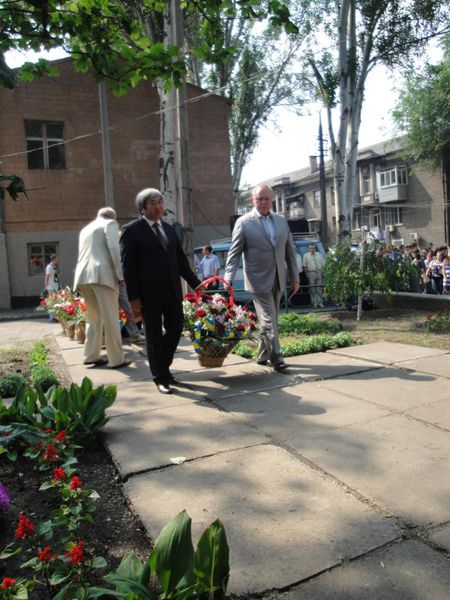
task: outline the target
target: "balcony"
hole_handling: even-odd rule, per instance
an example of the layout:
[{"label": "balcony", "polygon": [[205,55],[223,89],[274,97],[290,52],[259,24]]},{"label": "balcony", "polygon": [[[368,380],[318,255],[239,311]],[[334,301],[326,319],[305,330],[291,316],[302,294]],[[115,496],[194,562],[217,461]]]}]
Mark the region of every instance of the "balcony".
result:
[{"label": "balcony", "polygon": [[361,205],[368,206],[379,206],[378,195],[377,193],[370,192],[364,194],[360,196],[360,199]]},{"label": "balcony", "polygon": [[378,192],[380,204],[385,203],[401,201],[406,200],[408,196],[407,192],[408,188],[407,184],[396,184],[388,187],[380,188]]}]

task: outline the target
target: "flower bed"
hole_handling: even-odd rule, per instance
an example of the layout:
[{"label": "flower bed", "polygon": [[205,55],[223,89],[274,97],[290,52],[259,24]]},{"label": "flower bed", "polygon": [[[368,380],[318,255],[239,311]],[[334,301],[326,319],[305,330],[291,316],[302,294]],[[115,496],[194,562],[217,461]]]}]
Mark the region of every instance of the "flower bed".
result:
[{"label": "flower bed", "polygon": [[219,294],[209,295],[187,294],[183,302],[183,310],[186,328],[188,331],[196,353],[202,366],[210,367],[221,366],[225,358],[238,342],[255,334],[257,327],[257,316],[244,306],[235,305],[231,297],[229,302]]},{"label": "flower bed", "polygon": [[446,308],[442,308],[437,312],[433,314],[428,315],[425,321],[425,328],[429,331],[435,333],[450,333],[450,310]]}]

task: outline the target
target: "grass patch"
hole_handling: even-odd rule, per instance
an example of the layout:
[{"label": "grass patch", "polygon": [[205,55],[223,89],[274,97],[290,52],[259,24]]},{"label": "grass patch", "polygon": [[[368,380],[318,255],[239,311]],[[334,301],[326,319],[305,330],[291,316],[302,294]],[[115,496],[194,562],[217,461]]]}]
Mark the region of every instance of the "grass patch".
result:
[{"label": "grass patch", "polygon": [[306,335],[329,334],[333,335],[343,330],[343,324],[337,319],[328,317],[324,319],[313,313],[307,314],[288,313],[279,315],[279,332],[280,336]]}]

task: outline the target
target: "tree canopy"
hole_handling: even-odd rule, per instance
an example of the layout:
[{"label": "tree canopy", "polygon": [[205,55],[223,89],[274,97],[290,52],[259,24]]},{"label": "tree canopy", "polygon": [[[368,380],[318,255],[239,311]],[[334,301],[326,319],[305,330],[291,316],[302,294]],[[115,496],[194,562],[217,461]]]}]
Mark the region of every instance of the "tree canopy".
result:
[{"label": "tree canopy", "polygon": [[450,36],[447,36],[442,44],[443,52],[443,59],[436,65],[427,65],[420,73],[411,73],[407,76],[401,91],[397,107],[393,112],[393,116],[399,130],[406,133],[407,157],[411,159],[425,161],[435,168],[440,167],[444,160],[450,159]]}]

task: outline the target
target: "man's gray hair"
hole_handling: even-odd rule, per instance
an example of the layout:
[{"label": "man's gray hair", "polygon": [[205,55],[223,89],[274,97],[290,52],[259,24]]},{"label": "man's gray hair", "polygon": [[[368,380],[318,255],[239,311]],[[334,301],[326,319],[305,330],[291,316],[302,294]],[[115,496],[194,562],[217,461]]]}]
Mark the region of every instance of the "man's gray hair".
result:
[{"label": "man's gray hair", "polygon": [[145,188],[138,193],[135,200],[135,203],[138,210],[140,212],[145,208],[147,201],[157,199],[163,200],[162,193],[158,189],[154,188]]},{"label": "man's gray hair", "polygon": [[274,191],[269,185],[265,184],[257,184],[252,190],[252,197],[255,197],[259,191],[266,190],[271,194],[272,198],[276,197]]},{"label": "man's gray hair", "polygon": [[100,209],[99,210],[97,214],[97,218],[114,219],[116,219],[116,212],[113,208],[109,207],[104,207]]}]

